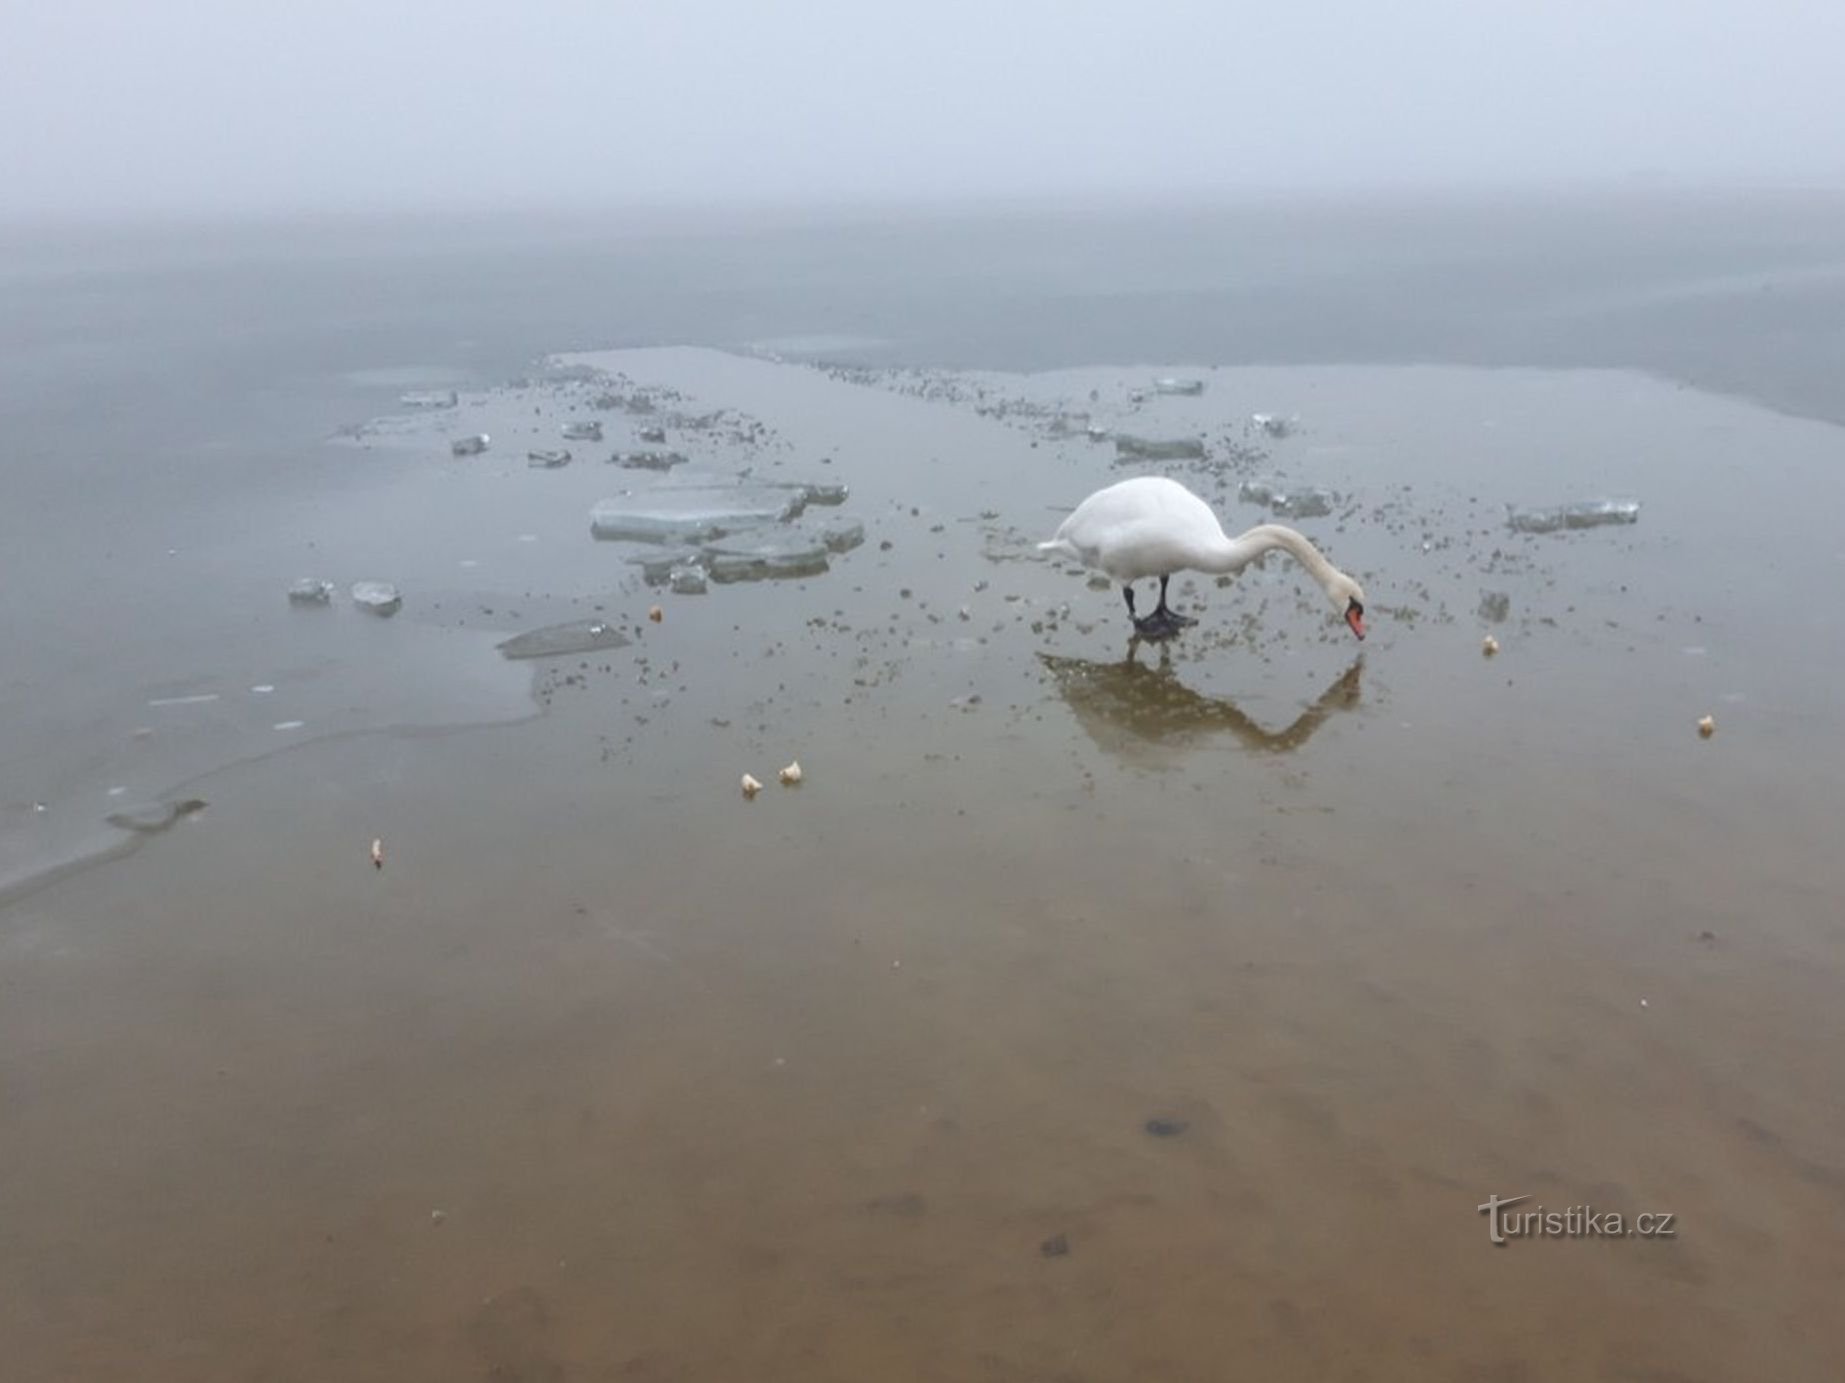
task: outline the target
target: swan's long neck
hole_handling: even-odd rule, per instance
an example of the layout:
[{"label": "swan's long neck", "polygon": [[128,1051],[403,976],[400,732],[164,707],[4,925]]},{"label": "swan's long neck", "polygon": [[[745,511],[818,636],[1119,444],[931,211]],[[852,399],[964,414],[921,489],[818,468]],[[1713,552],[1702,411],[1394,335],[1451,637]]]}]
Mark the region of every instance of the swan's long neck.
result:
[{"label": "swan's long neck", "polygon": [[1280,549],[1294,557],[1322,588],[1329,590],[1338,571],[1304,535],[1286,526],[1263,523],[1234,538],[1225,537],[1199,564],[1201,570],[1214,573],[1234,573],[1240,571],[1259,556],[1271,550]]}]

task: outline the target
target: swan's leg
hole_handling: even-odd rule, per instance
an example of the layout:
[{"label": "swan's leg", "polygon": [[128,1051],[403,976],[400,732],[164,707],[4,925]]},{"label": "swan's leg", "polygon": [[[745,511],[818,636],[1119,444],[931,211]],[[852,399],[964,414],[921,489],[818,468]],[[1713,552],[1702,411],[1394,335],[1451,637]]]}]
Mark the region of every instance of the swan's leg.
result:
[{"label": "swan's leg", "polygon": [[1167,603],[1167,589],[1171,574],[1165,574],[1160,579],[1160,600],[1155,612],[1155,617],[1163,616],[1168,624],[1175,629],[1195,624],[1196,620],[1170,610]]},{"label": "swan's leg", "polygon": [[1135,595],[1131,584],[1124,582],[1123,593],[1129,614],[1137,636],[1156,641],[1171,637],[1178,627],[1170,622],[1170,611],[1156,610],[1153,614],[1143,617],[1136,615]]}]

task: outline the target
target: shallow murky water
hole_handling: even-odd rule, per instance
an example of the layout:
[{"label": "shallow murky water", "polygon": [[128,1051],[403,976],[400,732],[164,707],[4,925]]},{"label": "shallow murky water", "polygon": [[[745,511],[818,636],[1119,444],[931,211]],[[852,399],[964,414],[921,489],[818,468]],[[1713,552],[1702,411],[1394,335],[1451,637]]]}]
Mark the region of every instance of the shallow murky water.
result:
[{"label": "shallow murky water", "polygon": [[[21,1377],[664,1378],[1821,1378],[1842,1343],[1832,1306],[1845,1282],[1845,1112],[1837,1098],[1845,872],[1835,841],[1843,750],[1839,431],[1629,375],[1428,369],[1088,370],[1026,377],[828,370],[686,349],[587,358],[622,378],[483,392],[358,439],[378,471],[363,493],[287,514],[248,648],[176,698],[267,678],[289,640],[322,641],[312,744],[277,753],[254,723],[233,764],[164,791],[206,801],[127,858],[44,882],[0,912],[0,1330]],[[1173,588],[1201,624],[1170,646],[1130,645],[1121,598],[1031,549],[1093,487],[1152,469],[1186,478],[1238,529],[1271,516],[1235,496],[1256,475],[1331,489],[1334,513],[1294,521],[1368,587],[1373,633],[1361,648],[1286,560]],[[589,530],[598,500],[747,470],[749,485],[846,483],[845,504],[804,513],[865,527],[824,573],[675,594]],[[1676,1238],[1488,1240],[1487,1196],[1676,1217]],[[1636,525],[1538,536],[1508,530],[1505,505],[1636,497]],[[520,631],[604,619],[627,640],[529,664],[494,648]],[[657,476],[606,464],[664,412],[687,465]],[[597,415],[608,436],[555,471],[525,464],[571,418]],[[1205,440],[1204,460],[1119,464],[1112,434]],[[367,576],[396,582],[406,602],[388,621],[351,610],[346,585]],[[331,610],[289,609],[283,590],[304,574],[337,582]],[[656,399],[654,414],[594,406],[609,389]],[[1200,396],[1153,393],[1160,375],[1202,378]],[[1255,411],[1301,419],[1279,439],[1248,422]],[[481,457],[451,458],[451,437],[490,433]],[[229,698],[156,709],[225,718]]]}]

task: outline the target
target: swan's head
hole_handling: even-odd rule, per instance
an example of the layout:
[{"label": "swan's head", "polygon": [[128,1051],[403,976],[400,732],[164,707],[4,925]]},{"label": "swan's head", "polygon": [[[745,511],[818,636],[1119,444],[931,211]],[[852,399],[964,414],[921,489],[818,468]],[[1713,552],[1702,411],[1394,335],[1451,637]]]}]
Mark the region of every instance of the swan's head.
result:
[{"label": "swan's head", "polygon": [[1342,572],[1335,570],[1328,579],[1325,590],[1335,610],[1344,620],[1358,639],[1363,640],[1367,633],[1364,621],[1365,603],[1364,592],[1357,582]]}]

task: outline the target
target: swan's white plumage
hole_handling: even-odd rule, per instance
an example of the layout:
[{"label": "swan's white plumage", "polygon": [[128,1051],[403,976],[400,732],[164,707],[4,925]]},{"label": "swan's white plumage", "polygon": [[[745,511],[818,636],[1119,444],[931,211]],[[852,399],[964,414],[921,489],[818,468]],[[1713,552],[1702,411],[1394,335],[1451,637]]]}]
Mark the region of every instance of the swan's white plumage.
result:
[{"label": "swan's white plumage", "polygon": [[1060,550],[1124,583],[1204,566],[1229,540],[1210,505],[1179,483],[1163,477],[1140,477],[1120,482],[1089,495],[1064,521],[1051,541],[1039,546],[1044,550]]}]

